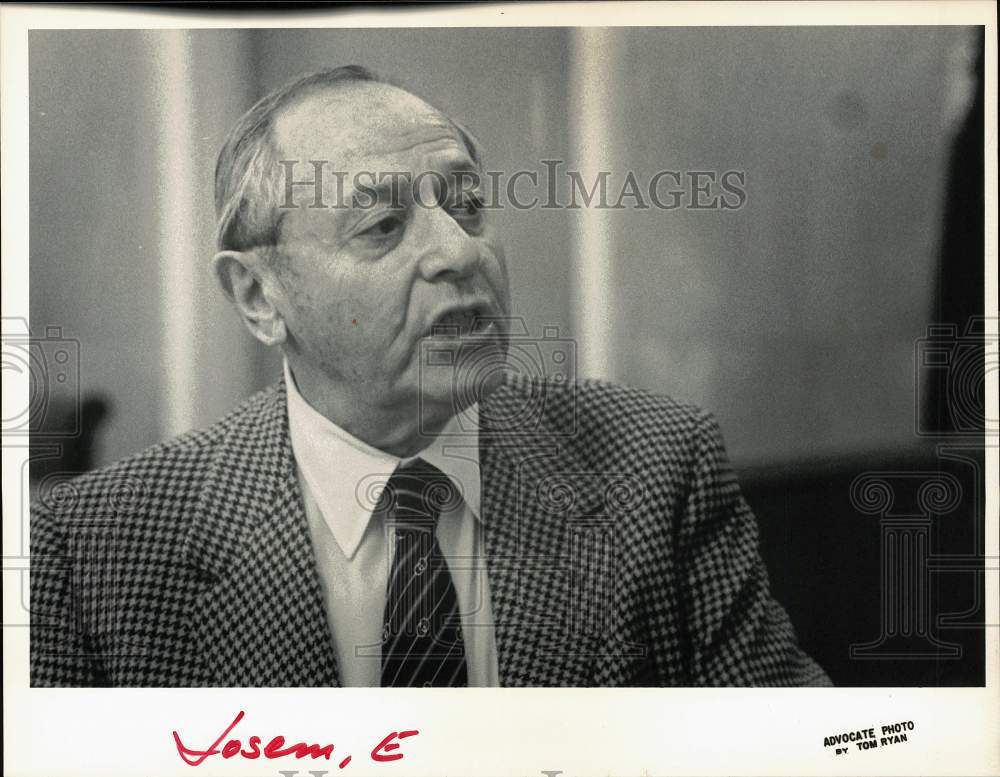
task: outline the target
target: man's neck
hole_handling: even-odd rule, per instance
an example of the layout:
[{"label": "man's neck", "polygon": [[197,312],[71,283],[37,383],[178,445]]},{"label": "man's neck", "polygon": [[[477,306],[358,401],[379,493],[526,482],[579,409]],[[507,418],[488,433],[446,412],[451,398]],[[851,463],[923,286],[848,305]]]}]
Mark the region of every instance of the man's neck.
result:
[{"label": "man's neck", "polygon": [[[454,414],[454,408],[443,404],[439,412],[434,412],[424,404],[416,402],[400,407],[375,406],[331,389],[326,381],[311,379],[311,372],[306,369],[294,369],[286,359],[288,375],[301,396],[312,408],[352,436],[376,449],[399,458],[414,456],[427,447],[434,438],[447,424]],[[418,415],[423,410],[424,418]]]}]

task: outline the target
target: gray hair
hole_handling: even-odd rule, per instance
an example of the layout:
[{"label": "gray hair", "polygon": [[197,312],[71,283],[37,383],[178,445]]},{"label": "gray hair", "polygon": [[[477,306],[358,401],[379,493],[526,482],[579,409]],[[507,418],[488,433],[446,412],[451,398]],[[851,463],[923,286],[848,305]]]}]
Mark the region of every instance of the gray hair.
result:
[{"label": "gray hair", "polygon": [[[362,66],[346,65],[305,74],[263,97],[239,119],[229,133],[217,159],[215,175],[216,242],[219,250],[245,251],[259,247],[274,248],[278,243],[280,220],[279,205],[281,194],[277,154],[272,131],[276,119],[282,110],[310,93],[337,85],[355,82],[395,85]],[[478,142],[466,129],[452,119],[444,117],[453,125],[465,144],[476,166],[482,165]]]}]

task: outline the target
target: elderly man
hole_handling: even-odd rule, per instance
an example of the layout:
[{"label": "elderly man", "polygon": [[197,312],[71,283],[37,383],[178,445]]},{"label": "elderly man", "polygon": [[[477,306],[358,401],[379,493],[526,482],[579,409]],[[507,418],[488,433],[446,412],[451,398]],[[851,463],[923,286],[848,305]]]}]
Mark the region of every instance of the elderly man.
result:
[{"label": "elderly man", "polygon": [[[213,262],[216,277],[252,335],[284,354],[284,377],[211,427],[182,436],[73,482],[60,498],[32,506],[32,682],[36,685],[203,686],[475,686],[827,685],[826,675],[798,648],[789,618],[770,595],[753,516],[741,496],[712,418],[695,408],[614,385],[516,376],[502,371],[510,336],[508,277],[503,249],[468,182],[479,170],[480,156],[470,133],[423,101],[355,66],[306,75],[260,101],[237,123],[221,152],[216,173],[219,251]],[[338,172],[325,180],[297,179],[306,169],[321,174],[319,159]]]}]

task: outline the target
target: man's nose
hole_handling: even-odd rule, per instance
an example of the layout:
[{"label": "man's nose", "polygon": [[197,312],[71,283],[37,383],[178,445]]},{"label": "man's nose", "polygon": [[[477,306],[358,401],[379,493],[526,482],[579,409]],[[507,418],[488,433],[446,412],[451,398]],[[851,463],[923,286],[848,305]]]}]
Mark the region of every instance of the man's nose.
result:
[{"label": "man's nose", "polygon": [[479,242],[462,228],[441,206],[430,208],[420,208],[421,233],[421,243],[424,247],[419,260],[420,273],[425,280],[432,282],[451,278],[455,280],[469,276],[475,271],[481,259],[481,255]]}]

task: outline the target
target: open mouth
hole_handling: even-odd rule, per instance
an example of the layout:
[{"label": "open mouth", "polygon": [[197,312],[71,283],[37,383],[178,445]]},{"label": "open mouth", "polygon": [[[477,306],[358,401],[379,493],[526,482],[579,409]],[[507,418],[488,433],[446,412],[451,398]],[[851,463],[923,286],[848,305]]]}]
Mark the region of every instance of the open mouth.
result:
[{"label": "open mouth", "polygon": [[430,337],[450,337],[488,334],[495,328],[495,322],[488,317],[484,317],[481,311],[477,309],[466,308],[449,311],[436,320],[424,335]]}]

